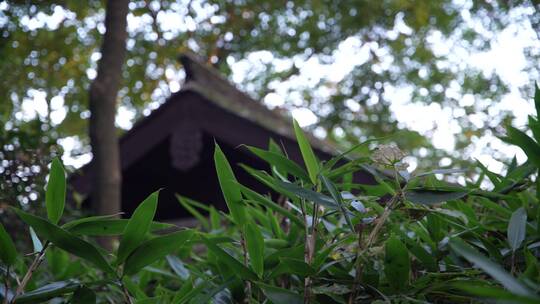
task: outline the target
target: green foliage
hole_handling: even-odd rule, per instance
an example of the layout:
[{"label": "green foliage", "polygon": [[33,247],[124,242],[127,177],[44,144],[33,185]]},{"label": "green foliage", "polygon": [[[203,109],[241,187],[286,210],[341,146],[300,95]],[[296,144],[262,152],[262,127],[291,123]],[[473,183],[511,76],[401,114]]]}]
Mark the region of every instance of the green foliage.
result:
[{"label": "green foliage", "polygon": [[215,148],[214,156],[216,171],[223,194],[228,207],[235,222],[239,225],[246,222],[246,217],[242,200],[242,196],[239,188],[238,188],[236,179],[229,163],[224,154],[216,143]]},{"label": "green foliage", "polygon": [[[403,156],[396,146],[383,145],[348,161],[341,155],[327,162],[318,162],[304,140],[299,140],[299,149],[303,150],[307,173],[287,159],[275,145],[267,151],[249,147],[250,151],[268,163],[272,174],[244,166],[246,171],[275,191],[268,197],[238,183],[222,151],[216,144],[215,159],[217,175],[230,211],[217,211],[214,207],[181,197],[179,202],[200,221],[200,227],[171,232],[175,226],[152,221],[158,202],[158,191],[141,203],[130,219],[116,219],[114,215],[82,218],[59,225],[57,215],[47,219],[16,208],[15,213],[28,225],[36,253],[26,255],[16,250],[10,237],[0,225],[0,255],[3,284],[0,294],[9,303],[32,303],[52,300],[58,302],[93,303],[106,301],[136,303],[470,303],[505,301],[513,303],[537,303],[540,299],[540,200],[537,177],[538,167],[531,159],[522,165],[513,160],[503,174],[494,174],[479,162],[464,184],[449,183],[435,175],[460,175],[464,170],[442,169],[404,174],[399,157],[386,164],[380,162],[390,156]],[[344,165],[352,171],[367,170],[377,176],[375,185],[359,184],[342,174]],[[109,251],[99,246],[95,237],[120,235],[119,249]],[[57,166],[63,174],[51,174],[50,186],[64,178],[62,166]],[[57,208],[64,205],[56,199],[49,214],[61,214]],[[514,141],[523,134],[509,132],[509,141]],[[484,186],[489,178],[490,188]]]},{"label": "green foliage", "polygon": [[0,254],[0,258],[4,264],[8,266],[12,265],[15,261],[17,253],[16,250],[15,246],[11,238],[6,231],[3,226],[3,225],[0,224],[0,247],[1,249]]},{"label": "green foliage", "polygon": [[64,210],[65,199],[66,195],[66,182],[65,173],[61,163],[60,164],[60,159],[56,158],[52,160],[50,172],[49,183],[47,184],[46,197],[45,195],[47,214],[49,219],[52,223],[57,224],[61,217]]},{"label": "green foliage", "polygon": [[156,191],[147,198],[137,207],[128,223],[127,224],[123,233],[121,241],[118,249],[117,258],[117,263],[121,263],[129,256],[131,252],[141,244],[146,237],[147,232],[148,232],[157,208],[157,206],[159,191]]}]

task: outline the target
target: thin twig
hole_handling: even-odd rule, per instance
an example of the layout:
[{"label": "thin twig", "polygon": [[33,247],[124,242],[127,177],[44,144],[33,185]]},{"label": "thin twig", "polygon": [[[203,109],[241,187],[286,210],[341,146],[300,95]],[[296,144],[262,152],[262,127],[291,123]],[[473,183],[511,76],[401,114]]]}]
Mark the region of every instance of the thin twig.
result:
[{"label": "thin twig", "polygon": [[122,278],[119,277],[118,280],[119,283],[123,292],[123,293],[126,303],[131,304],[133,304],[133,302],[129,293],[129,292],[123,282]]},{"label": "thin twig", "polygon": [[18,296],[22,294],[23,293],[26,286],[30,280],[34,272],[40,265],[44,258],[46,251],[50,244],[48,240],[43,246],[42,250],[38,253],[29,267],[23,278],[21,282],[18,286],[16,290],[16,292],[11,303],[14,304]]},{"label": "thin twig", "polygon": [[360,261],[362,245],[363,224],[358,224],[356,228],[357,233],[358,237],[357,242],[358,249],[357,251],[355,263],[356,264],[355,275],[354,283],[353,284],[351,293],[349,299],[349,304],[353,304],[356,298],[358,290],[358,286],[360,282],[362,269]]},{"label": "thin twig", "polygon": [[9,302],[8,292],[9,288],[9,275],[10,269],[9,264],[6,269],[6,273],[4,285],[4,304],[8,304]]},{"label": "thin twig", "polygon": [[[246,281],[245,284],[245,297],[244,302],[247,304],[251,303],[250,302],[251,294],[252,292],[251,283],[250,281]],[[246,244],[245,239],[243,234],[241,234],[241,245],[243,250],[244,266],[248,267],[248,258]]]}]

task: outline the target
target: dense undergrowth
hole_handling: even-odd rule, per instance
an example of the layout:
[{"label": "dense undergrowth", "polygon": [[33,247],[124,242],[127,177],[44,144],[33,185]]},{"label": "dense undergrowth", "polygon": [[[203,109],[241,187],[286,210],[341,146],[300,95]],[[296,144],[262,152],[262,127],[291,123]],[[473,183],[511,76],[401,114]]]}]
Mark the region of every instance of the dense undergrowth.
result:
[{"label": "dense undergrowth", "polygon": [[[252,153],[269,163],[269,172],[242,167],[273,191],[273,196],[257,193],[238,183],[225,156],[216,144],[214,155],[217,175],[230,212],[221,212],[210,206],[180,196],[178,201],[200,221],[200,228],[173,230],[170,225],[152,222],[160,193],[154,193],[141,203],[130,219],[117,219],[114,215],[83,218],[66,223],[62,221],[66,187],[65,174],[59,160],[52,161],[46,196],[47,219],[17,209],[13,211],[28,225],[35,252],[18,252],[10,237],[0,225],[1,295],[3,303],[36,303],[46,301],[53,303],[268,303],[467,303],[485,302],[540,303],[540,193],[537,176],[540,165],[540,121],[531,116],[526,132],[507,126],[506,141],[522,148],[528,157],[528,162],[518,165],[515,159],[506,167],[503,175],[488,171],[481,163],[467,170],[437,169],[430,172],[408,173],[402,159],[404,155],[396,146],[382,144],[370,151],[369,147],[375,140],[364,143],[326,162],[318,161],[301,129],[293,123],[305,167],[290,161],[278,145],[271,142],[267,151],[247,146]],[[119,236],[119,245],[111,252],[99,247],[96,237]],[[354,183],[353,173],[361,170],[370,172],[376,180],[376,184],[366,185]],[[451,184],[437,178],[449,174],[466,176],[466,185]],[[540,91],[536,88],[535,105],[540,114]]]}]

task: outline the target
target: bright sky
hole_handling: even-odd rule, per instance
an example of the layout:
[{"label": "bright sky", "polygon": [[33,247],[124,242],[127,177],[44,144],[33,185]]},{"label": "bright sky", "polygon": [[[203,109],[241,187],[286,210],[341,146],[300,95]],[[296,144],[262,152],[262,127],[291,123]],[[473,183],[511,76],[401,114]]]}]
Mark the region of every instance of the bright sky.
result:
[{"label": "bright sky", "polygon": [[[500,101],[489,108],[489,114],[495,117],[500,111],[509,110],[513,111],[516,117],[516,126],[523,126],[526,122],[527,115],[533,113],[534,109],[531,101],[523,99],[517,89],[526,85],[532,85],[533,81],[523,70],[527,63],[523,51],[529,47],[540,49],[540,44],[527,19],[522,19],[515,22],[496,36],[492,49],[482,53],[469,54],[465,48],[454,47],[450,49],[447,44],[436,32],[427,40],[437,52],[450,55],[450,64],[480,68],[485,74],[496,73],[506,82],[510,84],[511,92]],[[275,93],[271,93],[264,98],[264,102],[270,107],[285,106],[285,96],[296,105],[302,105],[301,95],[289,95],[289,89],[300,86],[314,86],[322,77],[337,82],[344,78],[356,66],[368,61],[369,51],[383,51],[372,43],[364,43],[357,38],[351,37],[342,42],[334,54],[335,60],[332,64],[322,64],[315,56],[306,61],[300,59],[286,60],[278,60],[268,51],[253,52],[239,62],[228,58],[234,72],[231,77],[234,82],[244,87],[249,86],[245,82],[249,73],[265,68],[265,64],[272,62],[279,69],[285,69],[294,63],[300,70],[300,74],[285,82],[274,84]],[[460,133],[461,129],[454,117],[466,113],[443,107],[436,103],[428,104],[410,104],[410,88],[385,87],[385,91],[392,103],[391,108],[393,114],[401,125],[429,136],[436,147],[450,151],[454,150],[454,135]],[[488,165],[491,170],[498,171],[502,170],[502,165],[483,149],[488,145],[506,155],[517,155],[519,161],[524,161],[525,155],[517,148],[510,147],[489,134],[481,138],[473,140],[471,147],[466,151],[469,157],[476,158]],[[19,119],[31,119],[37,116],[45,116],[47,112],[46,94],[41,91],[31,90],[28,97],[23,101],[22,112],[17,113]],[[44,15],[23,21],[29,28],[46,26],[52,29],[56,28],[64,18],[74,18],[60,9],[50,16]],[[63,159],[66,164],[80,167],[92,158],[88,154],[71,158],[70,151],[81,146],[77,137],[68,137],[60,141],[66,152]],[[306,108],[292,107],[292,114],[304,127],[318,122],[316,115]],[[57,96],[51,100],[52,118],[53,123],[60,123],[66,115],[63,97]],[[134,113],[125,107],[118,107],[117,126],[128,130],[134,123]],[[177,17],[164,14],[159,18],[162,27],[181,30],[195,25],[180,21]],[[166,74],[169,84],[169,92],[175,92],[181,88],[182,73],[168,68]],[[131,16],[128,20],[128,30],[135,30],[139,27],[146,26],[143,19]],[[486,101],[477,100],[472,96],[464,96],[459,103],[464,106]],[[407,33],[411,31],[399,18],[393,32]],[[482,33],[482,25],[473,20],[464,9],[463,18]],[[471,118],[480,128],[488,118],[474,113]],[[315,94],[325,97],[332,93],[325,88],[316,89]],[[446,90],[447,95],[457,94],[458,82]],[[353,110],[360,106],[351,100],[347,105]],[[152,102],[147,112],[158,107],[159,102]],[[95,77],[95,70],[89,69],[87,73],[89,78]],[[96,62],[100,57],[97,52],[91,59]],[[413,159],[411,169],[417,165]],[[493,35],[486,31],[484,35]]]}]

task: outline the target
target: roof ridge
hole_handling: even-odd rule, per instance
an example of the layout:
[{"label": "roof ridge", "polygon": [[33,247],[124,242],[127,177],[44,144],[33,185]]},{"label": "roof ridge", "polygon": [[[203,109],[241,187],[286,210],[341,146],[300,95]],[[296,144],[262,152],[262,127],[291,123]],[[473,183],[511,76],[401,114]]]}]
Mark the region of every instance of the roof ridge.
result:
[{"label": "roof ridge", "polygon": [[[197,55],[191,52],[185,52],[180,55],[179,59],[184,67],[186,74],[186,81],[181,90],[189,90],[197,92],[224,109],[263,126],[283,136],[295,139],[294,132],[292,126],[292,118],[277,111],[269,109],[266,105],[254,99],[240,90],[225,77],[215,69],[203,63],[203,60]],[[336,153],[338,149],[329,142],[317,138],[308,132],[309,141],[320,150],[330,153]]]}]

